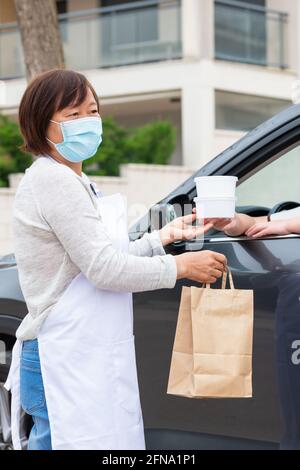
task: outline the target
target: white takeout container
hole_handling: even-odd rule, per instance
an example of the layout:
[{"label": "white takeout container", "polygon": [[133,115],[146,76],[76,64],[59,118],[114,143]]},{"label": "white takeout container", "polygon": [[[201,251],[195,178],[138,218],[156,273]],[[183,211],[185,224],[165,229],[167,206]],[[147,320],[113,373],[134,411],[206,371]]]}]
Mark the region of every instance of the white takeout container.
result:
[{"label": "white takeout container", "polygon": [[238,178],[234,176],[222,176],[218,175],[216,176],[210,176],[196,177],[194,180],[196,184],[198,197],[211,198],[219,197],[228,198],[234,198],[235,196],[236,185]]},{"label": "white takeout container", "polygon": [[233,218],[235,214],[236,198],[234,197],[195,197],[194,199],[196,206],[196,214],[198,219],[211,218]]}]

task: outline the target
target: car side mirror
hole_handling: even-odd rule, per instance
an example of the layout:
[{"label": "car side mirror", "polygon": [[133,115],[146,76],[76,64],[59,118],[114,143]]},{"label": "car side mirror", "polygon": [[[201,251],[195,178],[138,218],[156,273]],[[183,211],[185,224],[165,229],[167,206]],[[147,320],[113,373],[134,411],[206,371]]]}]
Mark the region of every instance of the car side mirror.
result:
[{"label": "car side mirror", "polygon": [[173,205],[169,203],[161,203],[155,205],[151,207],[150,212],[150,231],[159,230],[174,219],[176,218],[176,214],[175,209]]}]

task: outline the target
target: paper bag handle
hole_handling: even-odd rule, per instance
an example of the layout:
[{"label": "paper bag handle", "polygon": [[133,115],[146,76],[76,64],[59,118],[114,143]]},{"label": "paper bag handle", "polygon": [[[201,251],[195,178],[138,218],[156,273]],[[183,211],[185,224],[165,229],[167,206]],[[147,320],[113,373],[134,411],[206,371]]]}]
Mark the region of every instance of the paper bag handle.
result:
[{"label": "paper bag handle", "polygon": [[[230,289],[234,289],[234,284],[232,275],[231,271],[227,268],[223,273],[222,280],[222,284],[221,288],[224,289],[226,289],[227,279],[227,273],[229,273],[229,279]],[[204,283],[203,286],[205,288],[209,288],[211,287],[210,284]]]},{"label": "paper bag handle", "polygon": [[222,282],[222,289],[226,289],[227,279],[227,272],[229,275],[229,279],[230,289],[234,289],[234,284],[232,275],[231,271],[227,268],[223,273]]}]

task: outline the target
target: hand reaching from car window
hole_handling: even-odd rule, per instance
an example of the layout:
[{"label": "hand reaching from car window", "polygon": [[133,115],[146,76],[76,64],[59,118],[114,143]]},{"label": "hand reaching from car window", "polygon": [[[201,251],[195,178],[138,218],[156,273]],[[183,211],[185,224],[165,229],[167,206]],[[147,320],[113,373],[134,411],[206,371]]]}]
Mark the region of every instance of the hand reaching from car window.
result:
[{"label": "hand reaching from car window", "polygon": [[[216,230],[223,231],[226,235],[231,236],[239,236],[244,234],[251,226],[255,224],[256,219],[245,214],[240,214],[236,213],[232,219],[224,218],[217,218],[205,219],[205,224],[211,224]],[[196,213],[196,208],[194,208],[192,213]]]},{"label": "hand reaching from car window", "polygon": [[254,238],[259,238],[267,236],[276,235],[287,235],[293,233],[300,233],[300,221],[299,217],[294,219],[272,221],[268,222],[260,222],[256,223],[247,230],[245,234],[249,237]]},{"label": "hand reaching from car window", "polygon": [[[215,229],[222,231],[229,236],[239,236],[244,235],[251,238],[260,238],[273,235],[287,235],[293,233],[300,234],[300,219],[299,217],[291,219],[268,221],[266,216],[254,218],[245,214],[236,213],[234,217],[231,219],[214,218],[205,220],[205,225],[212,224]],[[193,209],[194,214],[197,209]]]}]

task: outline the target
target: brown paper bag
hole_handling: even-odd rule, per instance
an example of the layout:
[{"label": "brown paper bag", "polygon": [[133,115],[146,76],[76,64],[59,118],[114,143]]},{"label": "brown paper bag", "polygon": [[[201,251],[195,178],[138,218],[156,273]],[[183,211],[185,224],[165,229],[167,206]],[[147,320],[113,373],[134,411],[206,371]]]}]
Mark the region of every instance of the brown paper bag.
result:
[{"label": "brown paper bag", "polygon": [[172,356],[167,393],[191,398],[252,397],[252,353],[253,331],[253,290],[239,290],[234,288],[232,277],[229,270],[230,289],[226,289],[227,272],[223,273],[222,289],[210,289],[210,284],[200,288],[183,286],[182,291],[176,332]]}]

